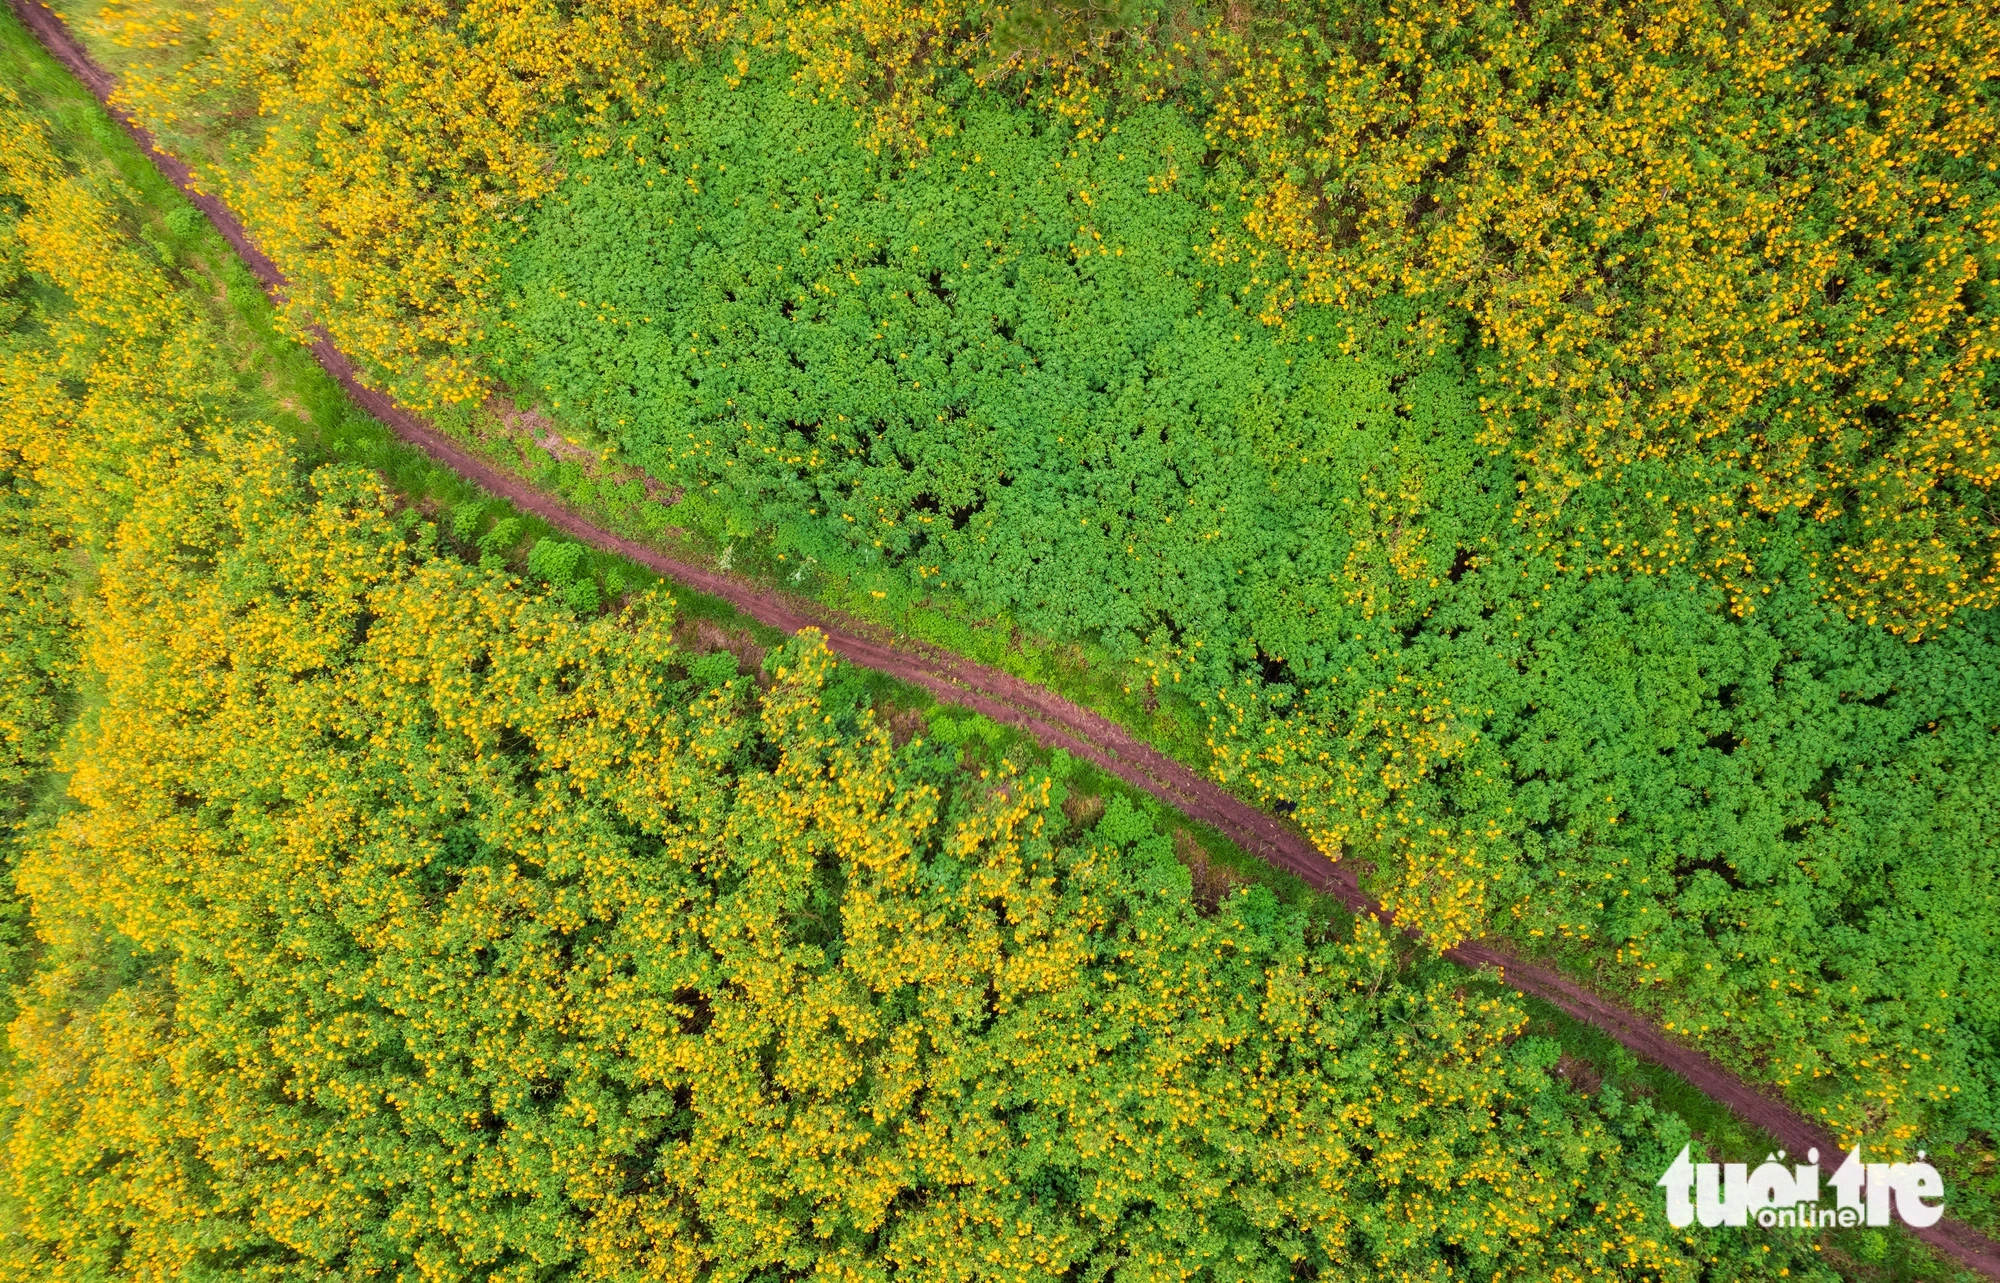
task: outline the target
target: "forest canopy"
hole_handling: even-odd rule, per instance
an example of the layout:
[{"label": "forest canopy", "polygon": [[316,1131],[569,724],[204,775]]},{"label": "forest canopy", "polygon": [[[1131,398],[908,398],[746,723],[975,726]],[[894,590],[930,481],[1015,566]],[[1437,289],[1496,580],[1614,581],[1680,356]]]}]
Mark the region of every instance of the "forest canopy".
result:
[{"label": "forest canopy", "polygon": [[[1067,809],[1061,772],[966,756],[947,736],[892,739],[866,692],[807,630],[746,674],[726,650],[696,655],[675,636],[676,603],[656,588],[583,610],[523,577],[487,529],[425,516],[364,467],[311,461],[287,435],[250,417],[197,274],[131,191],[10,100],[0,108],[7,294],[4,555],[27,570],[5,604],[6,666],[19,762],[65,714],[84,710],[56,755],[64,801],[28,800],[9,855],[37,939],[9,1030],[0,1271],[5,1278],[753,1278],[784,1274],[1280,1278],[1300,1268],[1384,1280],[1459,1272],[1695,1279],[1713,1252],[1647,1228],[1646,1184],[1687,1133],[1644,1101],[1572,1092],[1515,1001],[1433,959],[1408,963],[1380,923],[1318,923],[1259,886],[1201,903],[1171,838],[1127,799]],[[1808,1247],[1725,1254],[1735,1267],[1824,1278]]]},{"label": "forest canopy", "polygon": [[[653,535],[874,617],[1073,655],[1123,718],[1308,833],[1433,949],[1486,934],[1614,995],[1850,1140],[1988,1154],[2000,1129],[2000,950],[1995,317],[2000,211],[2000,19],[1977,4],[1617,1],[1126,5],[384,0],[232,6],[81,2],[72,18],[140,118],[230,201],[289,277],[283,312],[296,337],[321,326],[381,384],[478,447],[519,426],[539,480],[571,502],[629,507]],[[474,695],[378,725],[372,701],[421,701],[376,642],[469,656],[546,649],[509,699],[644,685],[663,723],[620,712],[615,736],[725,737],[684,795],[731,817],[791,759],[772,701],[828,699],[686,655],[663,600],[634,602],[561,540],[522,549],[519,524],[397,506],[355,476],[255,461],[278,446],[235,422],[199,334],[133,303],[140,267],[55,268],[153,250],[116,195],[78,196],[26,126],[10,160],[11,445],[0,703],[11,805],[40,815],[57,746],[92,727],[116,654],[185,683],[173,636],[222,652],[257,626],[323,655],[326,706],[265,727],[276,679],[230,713],[312,781],[406,768],[374,742],[454,744],[471,776],[578,787],[573,819],[621,811],[623,748],[585,786]],[[151,485],[261,468],[293,487],[272,518],[349,596],[250,569],[296,555],[234,515],[202,547],[156,534],[146,556],[248,614],[152,635],[150,597],[116,628],[88,623]],[[1079,994],[1119,974],[1071,888],[1173,874],[1135,834],[1109,845],[1047,801],[1022,814],[1021,879],[1040,879]],[[882,731],[841,695],[823,753],[878,754],[886,826],[933,807],[915,865],[1035,777],[974,785]],[[159,774],[151,803],[218,852],[263,852],[248,792],[208,811],[206,785]],[[1327,1258],[1353,1270],[1461,1269],[1462,1238],[1385,1257],[1370,1229]],[[437,868],[501,869],[479,804],[432,832]],[[1257,966],[1346,976],[1362,940],[1297,937]],[[1518,1070],[1505,1014],[1452,1002],[1478,1065]],[[1621,1122],[1561,1106],[1564,1127],[1605,1129],[1587,1180],[1642,1151]],[[620,817],[600,838],[629,862],[671,835]],[[519,873],[583,922],[628,910]],[[1478,1099],[1479,1136],[1517,1134],[1507,1087]],[[1195,903],[1147,946],[1216,938]],[[846,903],[845,853],[795,891]],[[460,884],[410,872],[410,906],[442,906]],[[254,763],[231,758],[212,779],[248,789]],[[579,856],[578,887],[628,877]],[[156,717],[223,716],[209,694]],[[821,925],[811,947],[848,957],[846,935]],[[1292,1044],[1252,1021],[1241,1048]],[[248,498],[172,500],[233,514]]]}]

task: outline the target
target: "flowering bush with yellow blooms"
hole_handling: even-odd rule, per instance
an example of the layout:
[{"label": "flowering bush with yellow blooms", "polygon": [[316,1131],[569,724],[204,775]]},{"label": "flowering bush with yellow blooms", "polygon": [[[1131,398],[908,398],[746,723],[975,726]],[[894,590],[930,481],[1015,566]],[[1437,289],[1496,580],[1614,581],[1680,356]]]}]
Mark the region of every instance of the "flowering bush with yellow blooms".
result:
[{"label": "flowering bush with yellow blooms", "polygon": [[[766,530],[787,564],[900,576],[914,601],[936,590],[1058,638],[1088,638],[1204,707],[1221,776],[1289,813],[1437,944],[1496,930],[1571,966],[1852,1135],[2000,1129],[1994,839],[1992,557],[1993,20],[1977,6],[1328,5],[1259,10],[914,7],[856,4],[564,17],[527,6],[348,8],[343,49],[319,49],[319,9],[119,8],[141,105],[210,121],[250,83],[275,114],[344,121],[337,161],[279,138],[236,169],[246,200],[296,199],[300,227],[372,189],[352,175],[428,174],[404,187],[409,232],[481,273],[437,311],[468,319],[435,351],[479,363],[683,494],[675,519],[731,539]],[[537,40],[598,71],[480,72],[516,97],[374,96],[450,58],[525,68]],[[288,266],[396,244],[376,223],[364,237],[283,240]],[[327,314],[425,310],[329,258],[328,276],[374,292]],[[255,30],[295,32],[300,57],[231,63]],[[385,162],[413,129],[435,140],[418,170]],[[275,155],[341,187],[280,180]],[[1063,123],[1007,98],[1024,88]]]},{"label": "flowering bush with yellow blooms", "polygon": [[[1736,614],[1723,587],[1684,564],[1627,574],[1524,539],[1514,521],[1516,464],[1479,446],[1478,388],[1369,334],[1366,312],[1303,305],[1278,329],[1228,300],[1254,284],[1250,267],[1207,264],[1187,243],[1204,212],[1190,186],[1162,192],[1158,177],[1201,155],[1201,134],[1163,108],[1131,113],[1085,143],[987,97],[967,100],[957,135],[902,163],[849,146],[846,112],[796,100],[782,60],[679,71],[660,92],[672,119],[632,125],[546,202],[511,253],[495,359],[526,394],[615,443],[623,458],[684,492],[674,517],[732,539],[766,529],[775,554],[852,576],[897,574],[913,602],[937,593],[1049,637],[1091,639],[1161,695],[1184,691],[1208,721],[1212,769],[1300,823],[1329,854],[1366,864],[1369,889],[1440,946],[1494,930],[1558,958],[1852,1134],[2000,1129],[2000,939],[1989,928],[1999,884],[2000,639],[1991,610],[1966,609],[1950,628],[1915,645],[1826,601],[1822,571],[1836,532],[1796,512],[1765,525],[1758,610]],[[1602,481],[1577,491],[1564,520],[1616,528],[1646,493]],[[1350,323],[1369,351],[1340,352]]]},{"label": "flowering bush with yellow blooms", "polygon": [[[561,12],[547,0],[196,7],[173,0],[117,0],[94,23],[130,48],[129,94],[155,120],[257,111],[214,172],[297,282],[296,306],[372,358],[420,403],[475,395],[478,376],[466,353],[492,315],[494,267],[521,206],[553,191],[568,162],[546,127],[581,117],[605,125],[639,114],[663,63],[722,46],[741,73],[755,48],[790,50],[800,92],[849,106],[862,141],[918,151],[956,131],[966,75],[1048,102],[1093,138],[1138,104],[1170,98],[1207,132],[1208,225],[1195,234],[1216,264],[1248,264],[1244,293],[1276,325],[1303,303],[1408,304],[1407,331],[1433,348],[1462,348],[1483,389],[1486,444],[1517,459],[1520,535],[1580,563],[1643,574],[1683,565],[1722,584],[1737,612],[1755,610],[1769,578],[1768,523],[1794,513],[1838,532],[1816,574],[1848,613],[1917,637],[1938,631],[1959,608],[2000,602],[2000,531],[1988,509],[1997,474],[1992,277],[2000,268],[2000,124],[1990,88],[2000,73],[2000,21],[1980,5],[1882,3],[1725,6],[1706,0],[1607,0],[1539,7],[1494,0],[1360,0],[1260,7],[909,4],[903,0],[635,5],[601,0]],[[1607,480],[1633,491],[1612,521],[1569,512],[1578,489]]]},{"label": "flowering bush with yellow blooms", "polygon": [[0,304],[0,513],[0,797],[0,821],[10,828],[27,791],[39,780],[72,700],[76,663],[70,613],[79,556],[103,547],[111,536],[109,501],[130,495],[130,482],[106,472],[108,459],[143,459],[148,467],[169,467],[191,408],[227,386],[204,335],[188,326],[189,311],[158,284],[155,256],[127,236],[117,210],[124,197],[101,170],[77,171],[63,162],[12,90],[0,85],[0,105],[9,135],[0,159]]},{"label": "flowering bush with yellow blooms", "polygon": [[[464,5],[376,0],[367,3],[191,4],[132,0],[101,7],[91,25],[128,47],[121,88],[132,107],[169,137],[190,143],[200,179],[226,195],[289,278],[287,315],[298,329],[321,324],[401,397],[426,408],[479,396],[481,379],[466,353],[484,322],[498,250],[522,208],[560,181],[564,162],[538,133],[543,120],[558,109],[614,119],[650,74],[647,60],[704,37],[725,15],[612,0],[568,8],[545,0],[486,0]],[[212,128],[213,116],[232,122],[227,133]]]},{"label": "flowering bush with yellow blooms", "polygon": [[[1378,927],[1320,944],[1261,891],[1199,918],[1170,844],[1122,802],[1086,833],[1067,832],[1045,776],[962,777],[948,756],[892,745],[866,709],[826,702],[832,658],[809,636],[780,652],[761,698],[749,679],[691,684],[660,599],[584,623],[495,572],[429,556],[365,474],[323,468],[304,485],[268,436],[216,434],[209,450],[140,498],[103,573],[84,652],[104,680],[105,714],[75,752],[74,810],[22,860],[21,882],[51,934],[109,932],[106,943],[53,938],[34,1001],[15,1024],[17,1113],[9,1159],[19,1267],[49,1278],[115,1264],[120,1274],[414,1269],[437,1279],[529,1272],[611,1277],[956,1268],[971,1277],[1056,1277],[1075,1266],[1184,1277],[1303,1260],[1359,1277],[1431,1277],[1454,1259],[1480,1275],[1693,1277],[1694,1262],[1633,1195],[1656,1144],[1627,1156],[1613,1133],[1651,1120],[1615,1099],[1587,1109],[1549,1083],[1545,1045],[1508,1043],[1522,1019],[1505,1001],[1455,991],[1449,973],[1403,978]],[[107,953],[132,957],[107,995]]]},{"label": "flowering bush with yellow blooms", "polygon": [[676,648],[672,600],[655,592],[582,616],[490,560],[471,567],[365,469],[307,463],[272,429],[233,418],[211,326],[169,269],[126,237],[143,212],[65,162],[35,118],[0,108],[0,252],[14,265],[7,369],[52,371],[0,419],[23,528],[67,553],[78,587],[64,620],[91,699],[60,755],[70,802],[27,839],[13,869],[41,949],[9,1030],[0,1277],[41,1280],[383,1276],[429,1279],[744,1279],[776,1275],[1273,1279],[1312,1274],[1357,1279],[1831,1277],[1798,1245],[1695,1244],[1669,1232],[1642,1195],[1686,1129],[1610,1089],[1584,1099],[1551,1079],[1554,1045],[1522,1034],[1519,1007],[1433,960],[1404,967],[1384,930],[1366,923],[1323,937],[1265,890],[1242,890],[1202,913],[1170,840],[1126,800],[1073,823],[1047,773],[1001,765],[978,772],[922,737],[897,746],[816,635],[800,634],[752,676]]},{"label": "flowering bush with yellow blooms", "polygon": [[[1937,631],[1962,607],[2000,602],[2000,530],[1990,513],[1996,454],[1994,273],[2000,270],[2000,20],[1989,7],[1928,2],[1732,6],[1681,0],[1525,6],[1488,0],[1436,4],[1370,0],[1281,10],[1266,24],[1212,29],[1222,73],[1208,135],[1246,174],[1217,236],[1217,251],[1263,255],[1267,306],[1276,318],[1297,300],[1405,295],[1423,306],[1417,325],[1445,338],[1461,313],[1485,393],[1490,443],[1518,452],[1523,519],[1579,562],[1641,573],[1683,563],[1723,584],[1739,612],[1758,605],[1770,517],[1795,511],[1840,532],[1819,574],[1848,612],[1918,636]],[[1628,524],[1559,521],[1570,496],[1597,478],[1657,492],[1658,505],[1631,504]]]}]

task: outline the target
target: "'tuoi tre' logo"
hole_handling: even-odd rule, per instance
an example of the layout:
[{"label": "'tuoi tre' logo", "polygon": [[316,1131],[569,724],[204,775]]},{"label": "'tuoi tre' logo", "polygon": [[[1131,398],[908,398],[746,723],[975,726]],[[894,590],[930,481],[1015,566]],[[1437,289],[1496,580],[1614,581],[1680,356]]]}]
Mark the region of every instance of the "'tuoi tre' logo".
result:
[{"label": "'tuoi tre' logo", "polygon": [[1828,1181],[1836,1195],[1836,1207],[1821,1207],[1819,1150],[1808,1150],[1808,1164],[1787,1168],[1778,1161],[1786,1156],[1780,1150],[1751,1172],[1745,1164],[1691,1163],[1688,1145],[1656,1183],[1667,1191],[1667,1218],[1675,1229],[1693,1225],[1742,1227],[1753,1221],[1760,1227],[1819,1228],[1890,1225],[1894,1214],[1913,1227],[1930,1227],[1943,1216],[1943,1181],[1930,1163],[1864,1163],[1858,1144]]}]

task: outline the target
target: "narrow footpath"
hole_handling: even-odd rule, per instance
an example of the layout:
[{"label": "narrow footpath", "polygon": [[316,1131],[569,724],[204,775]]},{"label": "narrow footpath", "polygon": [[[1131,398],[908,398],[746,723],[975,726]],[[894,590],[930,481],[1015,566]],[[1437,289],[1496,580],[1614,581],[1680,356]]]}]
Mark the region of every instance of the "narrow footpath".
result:
[{"label": "narrow footpath", "polygon": [[[582,542],[618,554],[698,591],[728,601],[745,615],[789,634],[807,626],[820,629],[840,658],[924,688],[938,699],[1020,728],[1046,746],[1062,748],[1224,834],[1246,851],[1342,900],[1354,912],[1387,920],[1387,913],[1359,885],[1351,866],[1332,862],[1299,831],[1247,804],[1105,717],[1022,679],[923,643],[892,637],[769,586],[684,561],[597,527],[517,477],[501,471],[357,379],[354,364],[320,332],[310,351],[356,402],[437,462]],[[1478,939],[1445,951],[1446,958],[1496,978],[1606,1033],[1633,1053],[1667,1068],[1796,1155],[1817,1147],[1825,1162],[1840,1149],[1833,1135],[1774,1096],[1744,1081],[1701,1052],[1673,1041],[1659,1026],[1550,969],[1516,957],[1494,943]],[[284,292],[286,280],[222,200],[198,190],[188,166],[157,149],[150,133],[111,104],[117,81],[89,55],[57,15],[35,0],[8,0],[15,13],[50,53],[86,86],[159,171],[207,216],[274,300]],[[1948,1217],[1932,1227],[1903,1229],[1962,1266],[2000,1283],[2000,1243]]]}]

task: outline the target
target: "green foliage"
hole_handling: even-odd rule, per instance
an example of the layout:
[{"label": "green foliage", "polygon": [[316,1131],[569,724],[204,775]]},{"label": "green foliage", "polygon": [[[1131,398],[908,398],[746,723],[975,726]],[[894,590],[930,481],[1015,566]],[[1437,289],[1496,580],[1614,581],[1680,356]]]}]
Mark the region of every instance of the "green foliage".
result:
[{"label": "green foliage", "polygon": [[528,558],[528,573],[556,588],[558,597],[571,609],[581,614],[595,613],[603,605],[603,593],[588,564],[586,548],[572,541],[546,538],[537,541],[530,550]]},{"label": "green foliage", "polygon": [[1819,605],[1834,532],[1793,512],[1758,525],[1759,608],[1745,615],[1689,569],[1602,575],[1579,543],[1649,510],[1645,481],[1591,482],[1570,499],[1554,546],[1513,526],[1520,474],[1480,446],[1476,399],[1452,373],[1386,341],[1408,317],[1298,309],[1280,332],[1256,324],[1253,272],[1196,251],[1208,226],[1194,132],[1167,111],[1136,111],[1096,143],[1052,131],[1033,115],[973,94],[949,139],[925,157],[893,163],[844,144],[845,115],[792,98],[784,64],[676,71],[659,113],[577,167],[513,249],[495,352],[512,377],[688,493],[676,517],[844,566],[893,568],[912,592],[943,590],[1057,637],[1100,638],[1152,679],[1206,698],[1223,774],[1296,815],[1327,848],[1373,863],[1373,884],[1405,918],[1444,940],[1498,928],[1638,1000],[1691,1039],[1876,1143],[1997,1131],[1993,833],[1996,640],[1984,611],[1914,649]]},{"label": "green foliage", "polygon": [[559,588],[574,582],[585,569],[585,549],[574,541],[546,538],[537,541],[530,550],[527,564],[529,574]]},{"label": "green foliage", "polygon": [[968,714],[955,717],[942,711],[932,713],[928,721],[931,737],[942,744],[953,745],[968,745],[978,741],[990,747],[999,745],[1006,732],[1005,728],[985,717],[975,714]]},{"label": "green foliage", "polygon": [[738,676],[738,664],[735,656],[727,650],[716,650],[691,661],[688,666],[693,689],[705,692],[722,688]]},{"label": "green foliage", "polygon": [[30,413],[9,402],[4,444],[37,467],[21,502],[39,524],[109,532],[71,609],[101,713],[76,724],[70,811],[32,837],[18,871],[41,938],[40,966],[11,1026],[0,1200],[0,1278],[30,1280],[201,1278],[722,1279],[801,1274],[1285,1279],[1301,1266],[1339,1277],[1697,1278],[1715,1260],[1733,1277],[1825,1274],[1795,1245],[1705,1253],[1650,1230],[1646,1185],[1684,1133],[1614,1092],[1583,1100],[1549,1078],[1554,1047],[1519,1034],[1519,1008],[1433,959],[1411,971],[1370,923],[1327,940],[1261,890],[1198,913],[1171,842],[1122,801],[1093,829],[1063,821],[1039,772],[970,773],[919,739],[897,748],[817,638],[799,636],[774,656],[762,691],[723,653],[693,662],[673,643],[674,605],[658,593],[584,622],[505,572],[440,554],[432,529],[358,466],[306,467],[273,430],[229,416],[230,388],[205,380],[212,336],[148,258],[121,253],[107,193],[71,183],[32,121],[11,115],[0,140],[12,192],[47,217],[20,233],[39,286],[84,304],[38,354],[71,376]]},{"label": "green foliage", "polygon": [[1244,274],[1201,257],[1200,137],[1170,111],[1142,115],[1098,145],[1078,144],[1021,111],[981,98],[949,147],[906,169],[850,146],[844,115],[793,98],[787,63],[763,60],[734,89],[718,68],[670,73],[680,86],[601,160],[577,159],[574,180],[544,206],[511,256],[503,318],[490,329],[496,364],[564,416],[606,433],[637,466],[688,491],[677,513],[722,535],[777,529],[779,552],[835,566],[898,566],[919,587],[953,589],[1052,635],[1101,637],[1122,650],[1189,637],[1256,652],[1237,619],[1301,584],[1339,602],[1346,573],[1442,575],[1452,562],[1455,512],[1429,514],[1429,533],[1405,520],[1412,505],[1461,487],[1476,460],[1474,400],[1444,371],[1411,371],[1334,350],[1356,319],[1323,313],[1276,334],[1230,300]]},{"label": "green foliage", "polygon": [[511,553],[522,539],[526,527],[521,519],[509,516],[501,519],[489,530],[476,540],[476,548],[485,556],[504,557]]},{"label": "green foliage", "polygon": [[475,500],[454,506],[449,515],[449,528],[454,539],[464,545],[472,545],[476,538],[488,505],[484,502]]},{"label": "green foliage", "polygon": [[[843,728],[832,656],[807,635],[774,658],[770,690],[702,689],[673,647],[666,600],[582,625],[497,572],[424,556],[365,473],[327,467],[301,485],[283,452],[245,433],[209,439],[213,460],[148,490],[89,610],[90,657],[105,676],[106,715],[88,735],[76,813],[34,848],[22,874],[55,948],[14,1040],[21,1059],[7,1175],[18,1199],[7,1263],[18,1276],[315,1276],[338,1268],[456,1278],[751,1278],[763,1271],[957,1271],[961,1276],[1286,1277],[1300,1260],[1343,1277],[1698,1277],[1694,1253],[1647,1230],[1646,1184],[1684,1134],[1612,1092],[1586,1102],[1551,1082],[1552,1044],[1513,1040],[1521,1015],[1438,962],[1405,974],[1378,926],[1324,941],[1262,890],[1198,915],[1171,843],[1121,800],[1089,831],[1065,827],[1036,775],[969,776],[917,741],[898,751],[865,708]],[[1814,1270],[1809,1250],[1748,1251],[1731,1240],[1721,1254],[1741,1277]]]},{"label": "green foliage", "polygon": [[585,577],[574,581],[563,587],[561,594],[562,600],[572,610],[580,614],[590,614],[600,609],[603,603],[603,594],[595,578]]},{"label": "green foliage", "polygon": [[1410,635],[1357,648],[1342,679],[1293,697],[1239,684],[1223,698],[1226,773],[1268,797],[1291,800],[1306,826],[1397,873],[1384,888],[1416,920],[1484,919],[1655,1014],[1678,1035],[1780,1086],[1843,1133],[1900,1141],[1992,1130],[1996,1120],[2000,891],[1994,800],[2000,773],[2000,638],[1985,613],[1918,647],[1846,621],[1802,574],[1768,596],[1753,620],[1734,618],[1691,578],[1594,576],[1499,552],[1434,599]]}]

